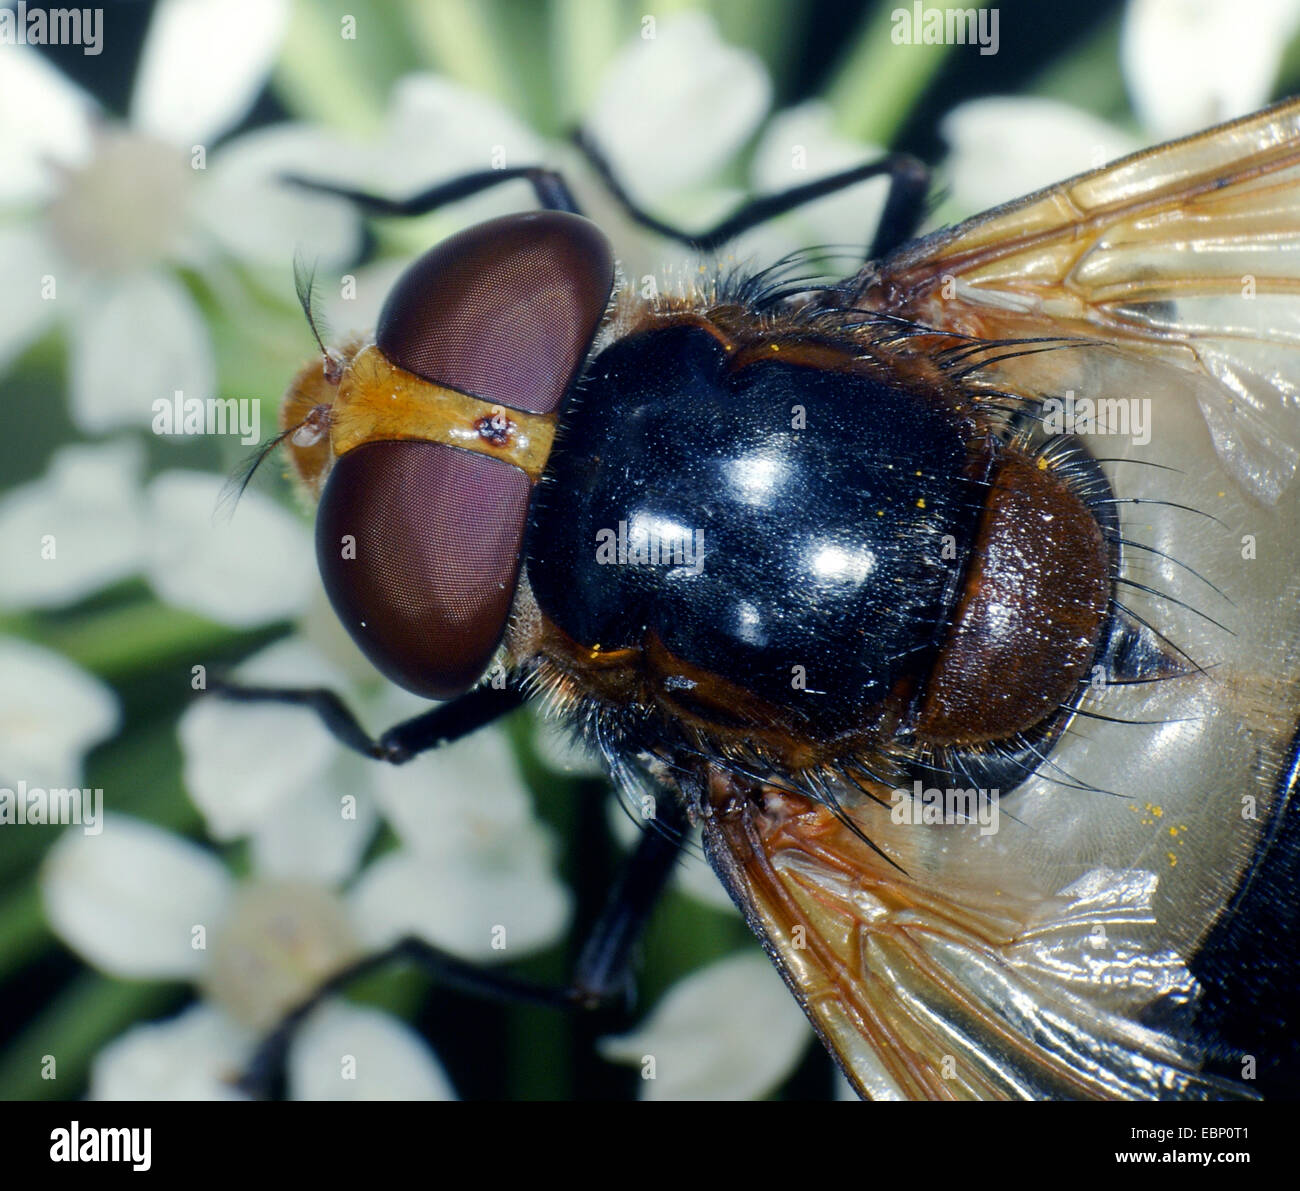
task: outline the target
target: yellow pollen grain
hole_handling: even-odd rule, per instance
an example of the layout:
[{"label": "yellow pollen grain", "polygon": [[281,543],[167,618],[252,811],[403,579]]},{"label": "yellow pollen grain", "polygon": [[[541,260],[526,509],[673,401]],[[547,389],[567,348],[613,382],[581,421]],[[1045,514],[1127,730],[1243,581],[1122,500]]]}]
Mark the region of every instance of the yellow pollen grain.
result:
[{"label": "yellow pollen grain", "polygon": [[1040,457],[1037,461],[1037,466],[1038,470],[1043,471],[1047,469],[1048,463],[1046,457]]},{"label": "yellow pollen grain", "polygon": [[927,506],[924,498],[919,498],[916,503],[916,507],[919,509],[923,509]]}]

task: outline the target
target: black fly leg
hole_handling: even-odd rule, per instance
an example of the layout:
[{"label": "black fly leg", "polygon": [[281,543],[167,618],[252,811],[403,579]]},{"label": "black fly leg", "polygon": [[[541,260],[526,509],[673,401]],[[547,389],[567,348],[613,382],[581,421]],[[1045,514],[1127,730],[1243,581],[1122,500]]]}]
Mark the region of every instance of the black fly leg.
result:
[{"label": "black fly leg", "polygon": [[[597,147],[581,130],[572,137],[608,190],[635,223],[703,252],[713,251],[745,231],[814,200],[877,176],[888,176],[890,183],[887,199],[867,259],[878,259],[913,237],[924,215],[930,175],[924,164],[906,155],[892,155],[790,189],[753,198],[712,228],[694,234],[655,218],[636,204]],[[503,182],[520,179],[530,182],[541,208],[582,214],[562,174],[542,167],[516,167],[507,169],[479,171],[451,179],[405,199],[394,199],[297,175],[284,180],[313,191],[346,199],[369,215],[394,217],[423,215],[443,205],[477,194]]]},{"label": "black fly leg", "polygon": [[517,167],[506,169],[479,171],[451,179],[405,199],[393,199],[297,175],[285,176],[285,181],[303,188],[349,200],[365,213],[376,216],[411,217],[428,213],[443,205],[469,197],[506,181],[521,179],[530,182],[540,206],[545,209],[581,214],[581,210],[563,177],[558,172],[539,167]]},{"label": "black fly leg", "polygon": [[890,184],[886,201],[867,259],[878,259],[913,237],[925,213],[929,179],[927,167],[907,155],[893,155],[772,194],[754,197],[713,227],[703,232],[689,232],[664,222],[641,209],[629,195],[605,157],[586,134],[579,129],[572,137],[608,190],[633,221],[643,227],[701,251],[713,251],[744,232],[800,206],[874,177],[889,176]]},{"label": "black fly leg", "polygon": [[218,680],[210,684],[210,694],[236,702],[265,702],[304,707],[314,712],[322,724],[340,744],[367,757],[399,765],[421,753],[453,742],[517,709],[526,699],[514,684],[478,687],[453,700],[391,727],[376,739],[370,737],[336,693],[324,688],[292,688],[245,686]]},{"label": "black fly leg", "polygon": [[442,986],[489,1000],[563,1010],[592,1011],[625,1004],[630,990],[636,947],[680,854],[685,830],[685,818],[674,799],[663,799],[658,806],[659,819],[645,829],[635,851],[626,862],[607,899],[604,908],[582,948],[572,980],[564,987],[545,985],[496,970],[478,967],[418,938],[406,937],[335,974],[288,1014],[259,1044],[238,1082],[240,1090],[263,1099],[273,1092],[297,1030],[322,1000],[348,986],[353,980],[394,962],[409,962],[429,973]]},{"label": "black fly leg", "polygon": [[[287,1048],[300,1025],[321,1000],[375,969],[395,961],[414,962],[447,987],[489,999],[567,1010],[594,1010],[617,1005],[629,993],[635,950],[679,855],[686,827],[684,815],[674,798],[661,799],[633,854],[628,858],[582,948],[570,983],[563,987],[541,985],[497,970],[480,968],[416,938],[405,938],[334,975],[287,1015],[260,1044],[239,1085],[253,1095],[268,1095],[282,1067]],[[370,737],[336,693],[324,688],[247,687],[216,680],[210,686],[209,695],[239,702],[266,702],[311,709],[340,744],[365,756],[395,764],[464,737],[518,708],[525,700],[517,685],[483,686],[388,729],[376,739]]]}]

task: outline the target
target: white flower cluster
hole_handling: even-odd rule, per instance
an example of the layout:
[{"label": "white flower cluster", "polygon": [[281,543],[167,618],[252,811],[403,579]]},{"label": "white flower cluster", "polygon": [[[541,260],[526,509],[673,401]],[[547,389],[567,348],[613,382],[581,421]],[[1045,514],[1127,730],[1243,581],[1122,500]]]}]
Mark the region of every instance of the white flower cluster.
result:
[{"label": "white flower cluster", "polygon": [[[245,117],[279,56],[289,14],[286,0],[162,0],[155,12],[125,123],[113,120],[29,47],[0,46],[0,214],[0,299],[0,372],[56,324],[68,349],[70,418],[84,435],[117,438],[59,449],[42,477],[0,498],[0,611],[66,608],[123,579],[142,576],[162,603],[238,630],[291,622],[298,630],[245,662],[235,676],[250,682],[328,687],[343,694],[371,727],[388,725],[421,705],[368,674],[323,608],[308,527],[264,496],[249,490],[228,522],[213,517],[224,477],[170,468],[145,481],[141,431],[159,395],[216,392],[215,353],[192,279],[217,298],[238,293],[240,275],[282,276],[295,249],[331,268],[356,258],[361,224],[348,205],[282,184],[289,171],[400,196],[484,165],[490,150],[511,164],[557,160],[619,244],[625,268],[686,266],[625,221],[569,149],[546,141],[494,101],[431,73],[398,81],[383,134],[364,145],[312,124],[286,123],[222,141]],[[328,973],[409,933],[474,962],[509,961],[555,943],[568,927],[570,895],[555,873],[554,842],[536,815],[505,737],[493,729],[396,770],[359,761],[300,709],[199,700],[179,714],[185,785],[216,843],[246,842],[252,874],[236,878],[214,850],[111,810],[101,836],[69,831],[50,852],[40,880],[49,921],[62,939],[101,971],[136,979],[193,981],[201,999],[175,1019],[136,1026],[98,1054],[89,1092],[100,1098],[225,1098],[260,1034]],[[726,45],[706,17],[687,11],[616,56],[592,85],[584,124],[635,198],[666,218],[703,228],[742,197],[716,179],[750,142],[753,190],[783,189],[873,158],[879,150],[836,134],[830,109],[819,101],[770,114],[772,84],[754,54]],[[964,104],[945,119],[952,210],[966,215],[1149,143],[1261,105],[1300,13],[1298,0],[1212,5],[1192,0],[1131,0],[1124,29],[1122,67],[1143,131],[1139,137],[1054,100],[990,99]],[[735,1098],[767,1094],[795,1065],[812,1035],[798,1008],[758,949],[709,966],[674,988],[636,1033],[604,1043],[607,1057],[637,1065],[653,1054],[658,1076],[644,1087],[653,1098]],[[75,785],[87,751],[122,727],[113,691],[49,648],[0,637],[0,779]],[[289,1093],[300,1098],[452,1098],[455,1090],[427,1045],[396,1016],[328,999],[297,1034],[288,1059]],[[880,179],[754,230],[728,251],[762,265],[806,245],[866,246],[884,198]],[[358,301],[332,304],[335,325],[363,329],[403,261],[367,265]],[[453,219],[466,224],[532,201],[520,183],[457,205]],[[711,872],[694,856],[683,867],[681,886],[712,905],[728,904]],[[590,765],[543,728],[541,752],[561,769]],[[399,844],[367,860],[381,819]],[[358,1079],[339,1080],[339,1055],[357,1058]],[[58,540],[57,562],[38,561],[45,536]]]}]

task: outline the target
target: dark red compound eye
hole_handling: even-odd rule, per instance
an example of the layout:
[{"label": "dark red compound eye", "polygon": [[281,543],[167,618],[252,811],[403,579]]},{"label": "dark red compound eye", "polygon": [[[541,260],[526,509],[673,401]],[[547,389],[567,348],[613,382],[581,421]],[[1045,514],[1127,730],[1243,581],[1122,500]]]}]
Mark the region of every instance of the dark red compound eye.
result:
[{"label": "dark red compound eye", "polygon": [[[372,663],[392,680],[421,695],[446,700],[470,688],[485,670],[503,634],[515,589],[532,485],[525,472],[505,461],[434,441],[373,441],[339,457],[321,496],[316,535],[318,562],[327,592],[340,619]],[[589,220],[559,212],[536,212],[495,219],[451,237],[414,262],[396,283],[380,315],[375,344],[393,364],[432,382],[502,406],[544,415],[557,410],[586,354],[613,289],[613,257],[607,240]]]}]

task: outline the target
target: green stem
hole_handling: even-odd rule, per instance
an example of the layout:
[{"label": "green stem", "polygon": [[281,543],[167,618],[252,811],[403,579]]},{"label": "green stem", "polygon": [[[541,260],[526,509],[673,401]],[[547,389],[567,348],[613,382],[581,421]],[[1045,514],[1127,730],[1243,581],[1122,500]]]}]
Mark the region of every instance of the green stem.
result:
[{"label": "green stem", "polygon": [[492,6],[477,0],[437,0],[437,2],[411,5],[405,10],[412,34],[428,65],[452,79],[476,91],[492,95],[516,111],[524,111],[524,93],[519,79],[510,69],[510,57],[501,50],[506,30]]},{"label": "green stem", "polygon": [[381,123],[386,95],[386,84],[398,71],[380,69],[383,51],[390,39],[383,36],[377,6],[370,6],[357,20],[356,37],[345,37],[346,6],[300,0],[294,4],[284,51],[274,71],[275,86],[286,107],[295,114],[343,131],[363,135],[373,133]]},{"label": "green stem", "polygon": [[[175,985],[124,982],[87,971],[73,980],[10,1044],[0,1062],[0,1100],[40,1100],[69,1099],[81,1093],[95,1052],[130,1025],[160,1012],[176,995]],[[51,1059],[55,1065],[54,1079],[47,1078],[44,1073]]]},{"label": "green stem", "polygon": [[6,977],[14,970],[26,963],[32,956],[52,942],[50,932],[44,918],[39,891],[33,883],[0,900],[0,978]]},{"label": "green stem", "polygon": [[1028,89],[1031,94],[1062,101],[1084,109],[1103,119],[1129,119],[1129,111],[1125,85],[1120,65],[1119,46],[1121,18],[1117,12],[1104,21],[1080,44],[1069,53],[1053,60],[1031,83]]},{"label": "green stem", "polygon": [[899,45],[892,40],[894,3],[879,3],[869,12],[853,45],[849,48],[826,92],[834,113],[837,128],[842,134],[888,146],[910,110],[954,47],[944,44]]},{"label": "green stem", "polygon": [[554,0],[550,7],[552,56],[554,61],[557,115],[564,126],[576,124],[590,108],[603,72],[619,49],[636,35],[639,25],[622,6],[613,3],[591,4],[589,0]]},{"label": "green stem", "polygon": [[[156,670],[161,661],[180,656],[191,657],[197,663],[202,661],[206,650],[231,643],[239,636],[235,631],[200,616],[163,605],[151,599],[142,599],[60,622],[55,621],[28,633],[42,644],[61,653],[84,668],[111,680],[138,672]],[[34,628],[30,621],[24,627]]]},{"label": "green stem", "polygon": [[760,57],[776,85],[778,95],[789,68],[791,56],[798,47],[798,39],[792,26],[794,18],[800,15],[798,6],[786,0],[711,0],[710,6],[724,41],[730,44],[748,47]]}]

